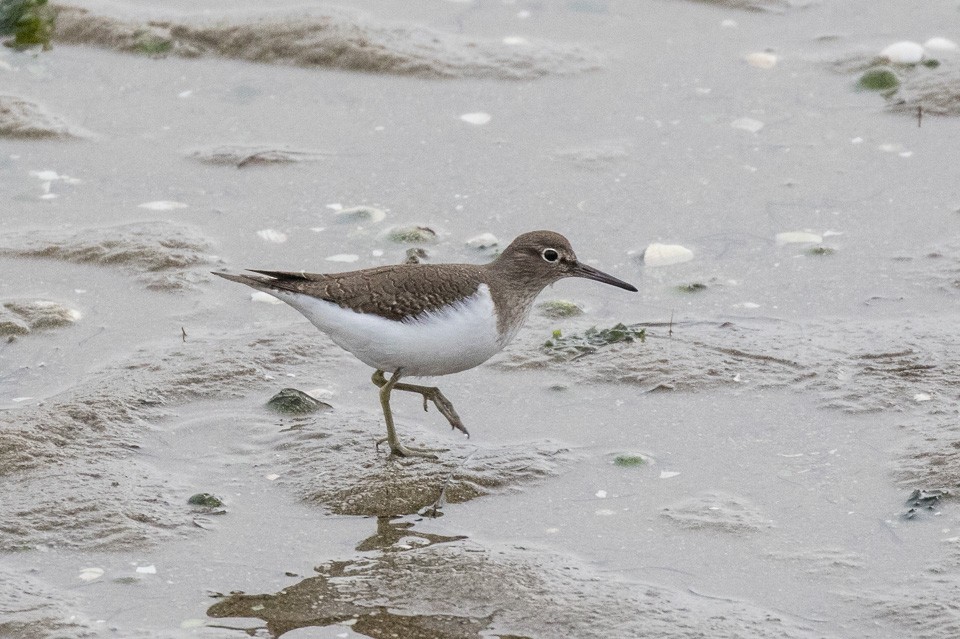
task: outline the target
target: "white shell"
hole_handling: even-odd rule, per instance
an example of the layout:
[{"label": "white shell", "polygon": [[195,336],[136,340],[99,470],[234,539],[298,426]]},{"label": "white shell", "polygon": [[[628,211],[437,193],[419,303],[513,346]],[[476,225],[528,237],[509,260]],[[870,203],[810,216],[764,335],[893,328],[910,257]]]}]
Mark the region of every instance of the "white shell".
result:
[{"label": "white shell", "polygon": [[742,117],[730,123],[733,128],[744,130],[753,133],[759,132],[765,125],[763,122],[749,117]]},{"label": "white shell", "polygon": [[917,64],[922,61],[925,53],[923,46],[918,43],[911,41],[901,41],[890,45],[883,49],[879,55],[894,64]]},{"label": "white shell", "polygon": [[373,207],[360,205],[348,208],[344,208],[336,209],[336,217],[340,220],[347,221],[351,220],[361,222],[377,223],[386,218],[386,212],[380,209]]},{"label": "white shell", "polygon": [[347,263],[351,263],[355,262],[359,260],[359,255],[353,254],[336,254],[326,258],[327,261]]},{"label": "white shell", "polygon": [[766,52],[756,52],[748,54],[745,58],[745,61],[751,66],[762,69],[770,69],[777,65],[778,59],[776,55]]},{"label": "white shell", "polygon": [[93,581],[103,576],[104,572],[104,569],[97,567],[87,567],[81,569],[78,576],[80,580],[87,582]]},{"label": "white shell", "polygon": [[261,291],[257,291],[252,293],[250,297],[251,301],[256,302],[272,304],[282,304],[283,302],[275,297],[267,293]]},{"label": "white shell", "polygon": [[150,210],[159,211],[171,210],[187,208],[188,204],[172,201],[152,201],[144,203],[138,205],[138,207]]},{"label": "white shell", "polygon": [[943,37],[932,37],[925,42],[923,46],[928,50],[946,52],[958,51],[958,44],[953,41]]},{"label": "white shell", "polygon": [[484,125],[491,121],[492,117],[490,114],[482,112],[474,112],[472,113],[467,113],[460,116],[461,120],[467,123],[475,125]]},{"label": "white shell", "polygon": [[689,249],[680,245],[671,245],[656,243],[652,243],[644,250],[643,259],[645,266],[655,267],[672,265],[687,262],[693,260],[693,252]]},{"label": "white shell", "polygon": [[262,239],[270,242],[279,243],[286,242],[288,238],[285,233],[272,229],[266,229],[257,231],[257,235]]},{"label": "white shell", "polygon": [[781,232],[776,235],[776,243],[780,245],[796,243],[821,243],[823,240],[822,236],[813,233],[800,231],[794,231],[792,232]]},{"label": "white shell", "polygon": [[493,234],[486,232],[467,240],[466,245],[472,248],[479,249],[486,249],[499,245],[499,240]]}]

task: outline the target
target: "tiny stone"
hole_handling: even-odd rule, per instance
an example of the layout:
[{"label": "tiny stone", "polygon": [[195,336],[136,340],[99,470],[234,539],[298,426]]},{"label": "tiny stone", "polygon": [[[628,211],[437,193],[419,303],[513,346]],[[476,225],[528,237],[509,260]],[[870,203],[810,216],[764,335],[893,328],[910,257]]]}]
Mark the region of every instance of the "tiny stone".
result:
[{"label": "tiny stone", "polygon": [[918,43],[910,41],[902,41],[890,45],[883,49],[879,54],[880,58],[885,59],[894,64],[909,65],[917,64],[921,62],[924,56],[924,51],[923,46]]},{"label": "tiny stone", "polygon": [[173,210],[178,209],[187,208],[188,204],[172,201],[152,201],[144,203],[138,205],[138,208],[143,208],[148,210],[159,211]]},{"label": "tiny stone", "polygon": [[575,303],[564,300],[549,300],[536,305],[541,314],[552,319],[559,319],[578,316],[584,313],[584,308]]},{"label": "tiny stone", "polygon": [[748,64],[756,68],[765,69],[772,69],[778,62],[777,56],[773,54],[765,52],[754,52],[746,56],[745,59]]},{"label": "tiny stone", "polygon": [[257,232],[257,236],[264,240],[275,243],[283,243],[287,241],[288,237],[285,233],[272,229],[264,229]]},{"label": "tiny stone", "polygon": [[778,233],[775,238],[777,245],[782,245],[796,243],[821,243],[823,240],[822,236],[813,233],[801,231],[796,231],[792,232],[786,232]]},{"label": "tiny stone", "polygon": [[480,250],[489,248],[499,245],[499,240],[492,234],[488,232],[474,237],[466,241],[467,246]]},{"label": "tiny stone", "polygon": [[671,245],[656,243],[652,243],[645,248],[642,257],[645,265],[652,267],[673,265],[691,261],[694,256],[693,252],[689,249],[680,245]]},{"label": "tiny stone", "polygon": [[758,120],[747,117],[739,118],[730,123],[733,128],[747,131],[751,133],[757,133],[764,128],[765,124]]},{"label": "tiny stone", "polygon": [[954,41],[941,37],[932,37],[925,42],[923,46],[926,49],[938,51],[957,51],[959,47]]},{"label": "tiny stone", "polygon": [[362,221],[372,223],[376,223],[382,221],[386,216],[386,212],[377,208],[366,206],[354,206],[356,207],[344,208],[336,211],[335,218],[341,222],[357,222]]},{"label": "tiny stone", "polygon": [[431,228],[424,226],[407,226],[405,227],[394,227],[387,232],[387,238],[392,241],[398,243],[414,244],[419,243],[434,243],[437,238],[437,233]]},{"label": "tiny stone", "polygon": [[423,260],[428,259],[428,253],[424,248],[416,247],[407,249],[404,262],[406,264],[419,264]]},{"label": "tiny stone", "polygon": [[480,112],[474,112],[461,115],[460,118],[464,122],[475,125],[484,125],[490,122],[491,118],[491,114]]},{"label": "tiny stone", "polygon": [[191,496],[188,500],[188,504],[196,506],[200,506],[212,508],[218,508],[224,505],[221,499],[209,493],[198,493]]},{"label": "tiny stone", "polygon": [[331,406],[314,398],[299,390],[291,388],[285,388],[280,391],[265,404],[277,412],[284,414],[306,414],[315,412],[319,410],[332,408]]}]

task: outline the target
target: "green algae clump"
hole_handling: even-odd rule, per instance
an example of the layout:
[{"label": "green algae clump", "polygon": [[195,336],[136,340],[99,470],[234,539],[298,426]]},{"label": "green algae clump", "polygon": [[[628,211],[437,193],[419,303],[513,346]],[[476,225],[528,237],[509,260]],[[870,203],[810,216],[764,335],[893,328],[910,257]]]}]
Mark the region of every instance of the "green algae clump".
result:
[{"label": "green algae clump", "polygon": [[622,467],[635,467],[644,465],[646,463],[646,459],[642,456],[638,455],[619,455],[614,458],[613,463],[615,466]]},{"label": "green algae clump", "polygon": [[55,12],[48,4],[48,0],[1,0],[0,5],[0,34],[13,35],[14,39],[4,43],[14,49],[25,49],[35,46],[41,46],[44,51],[52,49],[50,43],[55,24]]},{"label": "green algae clump", "polygon": [[612,327],[603,329],[592,327],[581,333],[564,336],[558,331],[554,331],[553,336],[542,345],[542,350],[559,358],[572,358],[596,352],[602,347],[619,343],[631,343],[635,341],[645,341],[646,335],[645,329],[635,325],[629,326],[619,323]]},{"label": "green algae clump", "polygon": [[900,80],[896,73],[888,67],[876,67],[866,70],[860,77],[857,84],[859,88],[867,90],[884,92],[888,91],[893,92],[900,86]]}]

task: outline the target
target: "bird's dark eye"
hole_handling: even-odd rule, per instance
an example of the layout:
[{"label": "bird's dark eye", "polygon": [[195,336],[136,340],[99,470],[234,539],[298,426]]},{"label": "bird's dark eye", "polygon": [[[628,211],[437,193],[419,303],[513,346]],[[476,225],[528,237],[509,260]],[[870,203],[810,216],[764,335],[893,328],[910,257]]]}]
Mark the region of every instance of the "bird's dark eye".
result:
[{"label": "bird's dark eye", "polygon": [[542,255],[543,259],[549,262],[556,262],[560,258],[559,254],[556,250],[551,248],[547,248],[542,251]]}]

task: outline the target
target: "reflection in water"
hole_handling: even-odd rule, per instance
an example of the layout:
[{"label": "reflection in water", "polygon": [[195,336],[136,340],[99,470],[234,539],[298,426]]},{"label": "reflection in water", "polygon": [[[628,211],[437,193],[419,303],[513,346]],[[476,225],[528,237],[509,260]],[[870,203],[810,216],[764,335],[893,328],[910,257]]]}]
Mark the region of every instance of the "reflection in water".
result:
[{"label": "reflection in water", "polygon": [[[350,601],[338,588],[338,582],[353,579],[378,579],[378,573],[391,567],[391,563],[372,558],[330,562],[317,568],[317,576],[307,578],[274,594],[249,595],[240,593],[231,594],[209,608],[206,614],[215,618],[259,618],[266,622],[266,629],[273,638],[292,630],[307,627],[321,627],[336,624],[349,624],[353,632],[375,638],[436,639],[479,639],[481,632],[489,627],[493,619],[493,614],[480,618],[439,614],[405,614],[398,612],[392,602],[387,605],[361,605]],[[359,551],[381,551],[381,559],[393,554],[424,548],[436,544],[465,541],[465,536],[445,536],[414,531],[412,522],[396,522],[387,517],[379,517],[375,534],[361,541],[355,548]],[[503,639],[525,639],[514,635],[498,635]]]}]

